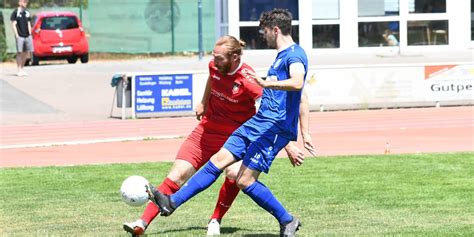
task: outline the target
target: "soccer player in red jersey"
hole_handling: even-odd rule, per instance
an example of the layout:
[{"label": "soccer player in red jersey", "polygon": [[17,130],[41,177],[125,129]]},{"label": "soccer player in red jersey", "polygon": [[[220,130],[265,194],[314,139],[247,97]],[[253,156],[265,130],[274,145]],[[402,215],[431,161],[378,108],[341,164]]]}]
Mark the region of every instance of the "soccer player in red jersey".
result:
[{"label": "soccer player in red jersey", "polygon": [[[180,147],[173,165],[168,175],[158,187],[161,193],[172,194],[179,190],[182,185],[221,148],[232,132],[256,113],[256,101],[262,96],[262,88],[246,73],[255,71],[248,65],[240,60],[245,43],[231,36],[224,36],[217,40],[213,53],[213,59],[209,64],[209,75],[202,100],[195,108],[197,118],[200,122],[191,133]],[[240,190],[236,185],[235,180],[240,164],[236,164],[226,169],[227,178],[223,185],[215,214],[211,218],[220,220],[228,209]],[[159,207],[153,203],[149,201],[141,218],[137,221],[123,224],[123,229],[134,236],[143,235],[147,227],[159,213]],[[305,155],[292,143],[287,149],[288,154],[293,165],[301,164]]]}]

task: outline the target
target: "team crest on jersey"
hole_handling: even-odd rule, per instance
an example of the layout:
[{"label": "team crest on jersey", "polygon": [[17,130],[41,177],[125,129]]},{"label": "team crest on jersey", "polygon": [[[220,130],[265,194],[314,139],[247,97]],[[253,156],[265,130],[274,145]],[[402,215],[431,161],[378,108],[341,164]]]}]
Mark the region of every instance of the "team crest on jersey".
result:
[{"label": "team crest on jersey", "polygon": [[279,60],[275,61],[274,65],[273,63],[273,68],[276,69],[279,65],[281,63],[282,59],[277,59]]},{"label": "team crest on jersey", "polygon": [[234,83],[232,91],[233,95],[234,94],[238,93],[240,85],[236,83]]}]

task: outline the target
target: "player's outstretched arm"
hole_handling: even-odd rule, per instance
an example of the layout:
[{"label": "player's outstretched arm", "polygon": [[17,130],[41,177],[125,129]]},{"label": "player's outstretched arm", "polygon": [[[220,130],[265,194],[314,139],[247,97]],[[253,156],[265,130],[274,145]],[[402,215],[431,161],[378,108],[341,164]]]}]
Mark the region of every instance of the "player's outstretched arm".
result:
[{"label": "player's outstretched arm", "polygon": [[304,147],[310,152],[312,156],[316,156],[316,149],[312,142],[312,140],[311,136],[309,132],[309,102],[306,90],[303,90],[303,91],[300,104],[300,111],[299,115],[300,125],[300,129],[303,140]]},{"label": "player's outstretched arm", "polygon": [[211,92],[211,87],[210,82],[211,84],[210,76],[209,76],[207,81],[203,97],[202,98],[201,102],[196,105],[195,111],[196,119],[200,121],[202,117],[205,113],[207,108],[207,106]]},{"label": "player's outstretched arm", "polygon": [[285,80],[277,81],[279,80],[272,80],[271,76],[264,79],[262,78],[255,73],[253,72],[249,72],[249,74],[261,87],[279,90],[295,91],[300,90],[303,88],[304,80],[304,71],[303,73],[297,72],[293,73],[289,79]]}]

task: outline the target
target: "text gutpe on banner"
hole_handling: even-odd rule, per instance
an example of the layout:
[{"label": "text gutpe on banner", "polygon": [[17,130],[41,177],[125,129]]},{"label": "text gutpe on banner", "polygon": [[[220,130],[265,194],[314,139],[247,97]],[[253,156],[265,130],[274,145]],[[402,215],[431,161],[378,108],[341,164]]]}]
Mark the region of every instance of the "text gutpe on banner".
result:
[{"label": "text gutpe on banner", "polygon": [[136,113],[172,112],[181,111],[192,111],[192,74],[168,74],[166,75],[139,75],[135,76],[135,99],[136,97],[135,108]]},{"label": "text gutpe on banner", "polygon": [[425,66],[425,76],[424,80],[425,84],[425,91],[426,97],[436,100],[474,100],[474,65],[442,65],[440,66]]}]

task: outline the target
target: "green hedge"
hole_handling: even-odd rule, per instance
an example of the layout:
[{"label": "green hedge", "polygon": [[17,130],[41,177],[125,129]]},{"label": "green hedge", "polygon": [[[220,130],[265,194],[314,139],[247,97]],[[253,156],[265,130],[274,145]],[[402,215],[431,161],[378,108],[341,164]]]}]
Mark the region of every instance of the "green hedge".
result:
[{"label": "green hedge", "polygon": [[12,56],[12,55],[6,52],[7,48],[4,25],[3,22],[3,15],[0,10],[0,62],[4,62],[13,57]]}]

